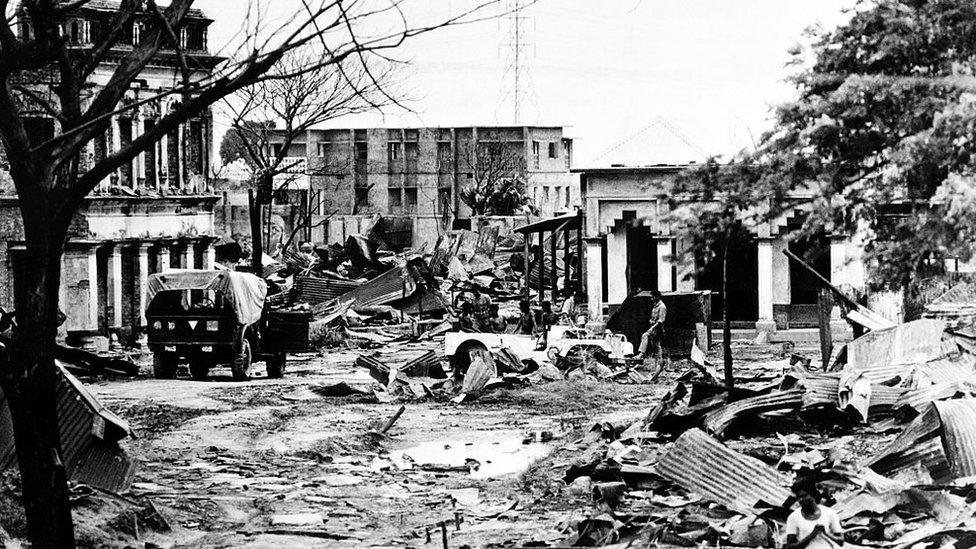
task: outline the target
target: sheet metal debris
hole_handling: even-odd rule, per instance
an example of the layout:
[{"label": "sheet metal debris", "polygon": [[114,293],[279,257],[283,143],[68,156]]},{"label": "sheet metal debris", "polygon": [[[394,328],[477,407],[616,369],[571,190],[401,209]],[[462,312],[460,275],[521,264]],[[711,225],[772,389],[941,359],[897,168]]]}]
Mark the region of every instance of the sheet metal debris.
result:
[{"label": "sheet metal debris", "polygon": [[[117,443],[131,434],[128,423],[109,411],[86,389],[82,383],[67,371],[63,363],[58,361],[57,403],[62,449],[62,458],[70,480],[114,492],[121,492],[129,487],[135,474],[136,462]],[[11,418],[4,398],[0,394],[0,464],[4,468],[15,466],[17,461]]]},{"label": "sheet metal debris", "polygon": [[750,513],[761,503],[777,506],[784,506],[790,496],[788,478],[756,458],[735,452],[699,429],[691,429],[682,435],[656,465],[655,470],[662,476],[675,482],[686,489],[739,512]]}]

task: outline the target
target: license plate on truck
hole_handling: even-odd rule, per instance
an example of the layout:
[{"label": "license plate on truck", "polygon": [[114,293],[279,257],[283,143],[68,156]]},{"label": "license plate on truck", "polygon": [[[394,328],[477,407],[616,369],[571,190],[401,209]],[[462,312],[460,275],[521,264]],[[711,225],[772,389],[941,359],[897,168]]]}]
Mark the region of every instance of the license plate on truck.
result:
[{"label": "license plate on truck", "polygon": [[164,351],[169,352],[176,352],[176,346],[165,346],[164,349]]},{"label": "license plate on truck", "polygon": [[213,352],[213,347],[211,346],[202,346],[201,349],[202,352]]}]

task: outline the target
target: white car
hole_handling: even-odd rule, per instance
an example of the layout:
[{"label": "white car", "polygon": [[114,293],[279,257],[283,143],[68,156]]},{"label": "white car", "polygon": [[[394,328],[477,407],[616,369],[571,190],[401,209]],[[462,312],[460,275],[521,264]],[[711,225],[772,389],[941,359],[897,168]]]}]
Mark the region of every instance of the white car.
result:
[{"label": "white car", "polygon": [[623,335],[607,332],[603,338],[599,338],[587,329],[565,325],[550,326],[546,339],[546,345],[543,350],[541,338],[520,334],[501,334],[478,332],[450,332],[445,335],[445,356],[449,357],[452,367],[464,372],[470,363],[470,352],[476,350],[499,351],[503,348],[508,348],[521,360],[533,360],[538,364],[548,361],[554,362],[560,358],[569,358],[597,352],[603,353],[611,359],[618,360],[633,353],[633,346]]}]

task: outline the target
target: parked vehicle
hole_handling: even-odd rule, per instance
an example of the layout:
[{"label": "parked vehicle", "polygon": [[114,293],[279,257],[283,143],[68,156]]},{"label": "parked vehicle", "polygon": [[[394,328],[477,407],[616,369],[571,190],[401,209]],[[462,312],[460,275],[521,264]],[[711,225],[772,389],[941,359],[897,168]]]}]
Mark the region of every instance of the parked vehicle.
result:
[{"label": "parked vehicle", "polygon": [[[308,314],[269,310],[266,306],[267,284],[254,274],[233,271],[183,270],[150,275],[148,282],[148,305],[146,313],[148,345],[153,354],[154,377],[162,379],[175,379],[179,363],[187,361],[192,378],[201,380],[207,379],[210,369],[220,364],[229,364],[234,380],[249,380],[252,362],[264,360],[268,377],[277,378],[283,376],[288,352],[306,350],[308,343]],[[300,336],[304,326],[304,339]]]},{"label": "parked vehicle", "polygon": [[478,332],[450,332],[445,335],[445,356],[449,357],[452,367],[460,371],[465,371],[470,363],[470,352],[476,350],[486,350],[496,352],[502,348],[510,348],[521,360],[533,360],[539,364],[546,360],[555,362],[560,358],[569,358],[581,356],[587,353],[603,353],[611,360],[620,360],[633,353],[633,345],[621,335],[608,332],[601,339],[585,328],[564,325],[553,325],[544,337],[519,334],[501,334]]}]

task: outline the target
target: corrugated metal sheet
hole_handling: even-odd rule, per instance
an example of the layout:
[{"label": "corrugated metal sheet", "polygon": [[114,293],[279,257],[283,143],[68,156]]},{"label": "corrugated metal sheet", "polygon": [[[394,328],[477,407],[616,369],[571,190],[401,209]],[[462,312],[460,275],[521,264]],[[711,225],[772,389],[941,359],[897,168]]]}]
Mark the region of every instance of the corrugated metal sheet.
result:
[{"label": "corrugated metal sheet", "polygon": [[[62,448],[62,458],[70,480],[117,492],[124,490],[131,484],[137,463],[121,449],[117,442],[130,434],[128,424],[103,407],[76,378],[59,365],[60,376],[57,388],[57,406]],[[11,421],[5,399],[0,397],[0,463],[5,468],[16,465],[16,452]]]},{"label": "corrugated metal sheet", "polygon": [[357,281],[304,276],[296,278],[295,287],[295,296],[297,301],[307,303],[312,305],[328,301],[336,298],[361,286],[364,283]]},{"label": "corrugated metal sheet", "polygon": [[913,377],[916,382],[941,383],[946,382],[958,382],[970,380],[976,380],[976,358],[967,353],[956,357],[946,357],[938,359],[916,366]]},{"label": "corrugated metal sheet", "polygon": [[976,387],[973,383],[960,381],[953,381],[934,384],[907,391],[902,395],[897,404],[897,408],[911,408],[920,413],[932,402],[953,398],[959,395],[971,395],[976,394]]},{"label": "corrugated metal sheet", "polygon": [[941,423],[938,412],[931,404],[922,414],[906,427],[904,431],[876,456],[868,461],[866,465],[882,475],[893,476],[900,471],[912,468],[921,463],[929,472],[934,481],[939,482],[950,480],[951,475],[940,435]]},{"label": "corrugated metal sheet", "polygon": [[946,352],[941,340],[946,326],[942,320],[922,319],[885,329],[872,331],[856,339],[848,344],[848,361],[844,371],[863,371],[872,382],[881,382],[905,375],[906,365],[911,365],[925,363],[943,356]]},{"label": "corrugated metal sheet", "polygon": [[[808,408],[820,406],[837,406],[840,378],[840,374],[809,374],[800,381],[805,390],[803,397],[803,408]],[[871,388],[872,392],[869,409],[869,413],[874,414],[882,413],[895,407],[903,396],[905,389],[898,387],[891,387],[872,382]]]},{"label": "corrugated metal sheet", "polygon": [[671,480],[690,491],[722,504],[731,509],[746,513],[750,512],[760,501],[782,506],[790,496],[788,478],[756,458],[733,451],[699,429],[692,429],[683,433],[655,466],[657,473]]},{"label": "corrugated metal sheet", "polygon": [[804,389],[793,389],[792,390],[751,397],[727,404],[705,415],[702,421],[703,429],[716,436],[721,437],[724,432],[739,416],[747,414],[753,415],[778,410],[795,410],[800,408],[803,403]]},{"label": "corrugated metal sheet", "polygon": [[349,300],[353,300],[352,308],[372,307],[385,304],[395,300],[403,298],[404,285],[403,278],[403,268],[395,267],[354,289],[341,295],[338,300],[344,303]]},{"label": "corrugated metal sheet", "polygon": [[952,477],[957,478],[968,477],[976,475],[976,399],[961,399],[934,403],[942,423],[942,441]]}]

